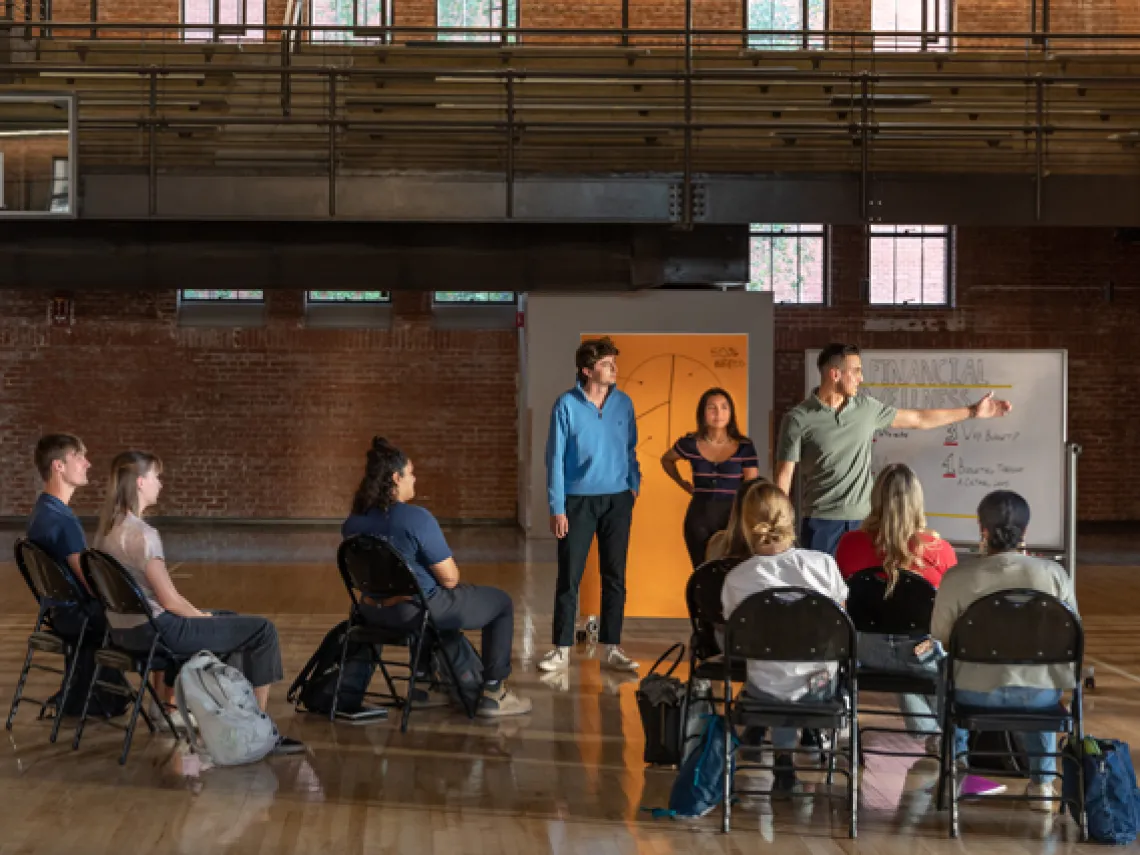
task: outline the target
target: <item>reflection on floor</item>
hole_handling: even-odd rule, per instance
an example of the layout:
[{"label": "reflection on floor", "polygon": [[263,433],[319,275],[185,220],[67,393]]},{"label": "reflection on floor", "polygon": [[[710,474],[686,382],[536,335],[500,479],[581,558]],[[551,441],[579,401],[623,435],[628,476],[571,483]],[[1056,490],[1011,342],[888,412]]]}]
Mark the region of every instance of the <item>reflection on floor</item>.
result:
[{"label": "reflection on floor", "polygon": [[[946,817],[931,806],[935,767],[928,762],[871,756],[863,776],[860,838],[846,843],[846,813],[819,795],[795,804],[758,799],[741,803],[731,836],[721,836],[715,816],[693,822],[656,819],[642,808],[665,807],[675,773],[641,763],[641,727],[634,694],[637,679],[604,672],[588,648],[578,648],[569,674],[540,678],[533,665],[548,643],[555,567],[550,543],[526,544],[513,530],[465,529],[449,534],[465,579],[510,590],[516,604],[515,687],[535,700],[531,716],[494,723],[472,722],[446,710],[417,711],[405,736],[390,722],[355,727],[292,711],[284,699],[285,684],[275,689],[270,710],[284,732],[308,743],[308,754],[188,776],[172,740],[140,732],[125,770],[115,763],[120,734],[102,725],[89,730],[79,751],[72,753],[69,738],[48,744],[49,722],[37,722],[30,706],[21,710],[0,766],[0,853],[199,853],[424,852],[461,853],[728,853],[780,847],[781,851],[924,853],[1000,847],[1003,852],[1041,852],[1073,845],[1073,823],[1016,807],[980,806],[965,809],[961,844],[946,840]],[[170,531],[167,549],[178,587],[196,604],[273,616],[283,640],[287,680],[294,676],[328,629],[346,613],[346,598],[333,565],[336,530],[196,526]],[[1089,732],[1135,740],[1140,702],[1140,634],[1132,614],[1140,587],[1136,556],[1110,538],[1096,548],[1112,560],[1080,567],[1078,589],[1098,685],[1086,704]],[[19,669],[32,616],[30,598],[11,563],[0,563],[0,697],[5,709]],[[646,666],[669,644],[688,636],[684,621],[629,620],[626,649]],[[898,748],[918,744],[883,735],[879,743]],[[50,677],[37,676],[32,684],[51,693]],[[8,555],[11,533],[0,536],[0,555]]]}]

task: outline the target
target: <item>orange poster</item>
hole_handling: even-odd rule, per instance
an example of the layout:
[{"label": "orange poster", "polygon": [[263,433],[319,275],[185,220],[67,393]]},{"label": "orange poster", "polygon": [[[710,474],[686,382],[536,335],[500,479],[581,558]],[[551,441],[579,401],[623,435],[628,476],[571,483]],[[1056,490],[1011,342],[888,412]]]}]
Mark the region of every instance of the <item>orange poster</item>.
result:
[{"label": "orange poster", "polygon": [[[638,457],[642,474],[641,493],[635,506],[627,566],[627,617],[687,617],[684,592],[691,568],[683,537],[683,523],[690,496],[665,475],[659,460],[678,438],[697,429],[697,406],[702,393],[713,386],[727,390],[734,400],[740,431],[748,431],[748,336],[744,334],[610,334],[618,348],[618,387],[632,398],[638,426]],[[579,615],[598,615],[600,604],[600,580],[595,542],[581,587]],[[678,466],[685,480],[691,480],[688,464],[681,462]],[[582,339],[601,337],[604,333],[582,334]]]}]

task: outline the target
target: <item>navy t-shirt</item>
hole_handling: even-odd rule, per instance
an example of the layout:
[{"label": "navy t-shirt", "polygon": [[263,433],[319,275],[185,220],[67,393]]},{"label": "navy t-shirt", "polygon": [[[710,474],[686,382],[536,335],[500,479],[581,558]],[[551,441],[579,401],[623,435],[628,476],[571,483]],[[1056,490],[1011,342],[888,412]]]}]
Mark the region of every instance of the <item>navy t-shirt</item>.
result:
[{"label": "navy t-shirt", "polygon": [[71,509],[59,499],[47,493],[41,493],[36,502],[26,532],[28,539],[41,548],[60,565],[67,566],[67,560],[70,555],[83,552],[86,548],[85,536],[79,520]]},{"label": "navy t-shirt", "polygon": [[360,534],[366,534],[384,537],[402,554],[415,575],[426,596],[433,594],[440,585],[429,568],[449,558],[452,554],[438,523],[431,513],[422,507],[400,502],[385,510],[373,509],[365,514],[351,514],[342,526],[342,536],[347,537]]}]

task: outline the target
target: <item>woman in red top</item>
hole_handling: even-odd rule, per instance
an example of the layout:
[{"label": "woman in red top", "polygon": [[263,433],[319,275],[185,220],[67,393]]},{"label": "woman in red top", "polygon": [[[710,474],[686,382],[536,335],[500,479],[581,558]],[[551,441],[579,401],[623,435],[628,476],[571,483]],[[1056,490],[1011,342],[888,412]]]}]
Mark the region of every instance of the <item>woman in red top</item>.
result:
[{"label": "woman in red top", "polygon": [[[890,464],[878,473],[872,492],[872,509],[859,530],[846,533],[839,542],[835,558],[844,579],[868,568],[882,567],[888,578],[888,597],[904,571],[919,574],[937,588],[945,572],[957,563],[956,554],[947,542],[926,527],[922,486],[916,474],[906,464]],[[858,657],[861,666],[905,675],[932,676],[938,672],[937,660],[918,661],[913,649],[923,638],[860,632],[858,642]],[[940,749],[939,727],[932,712],[939,708],[936,697],[917,695],[899,695],[906,730],[926,737],[925,752],[938,757]]]},{"label": "woman in red top", "polygon": [[866,568],[882,567],[890,579],[889,588],[893,589],[901,572],[907,571],[919,574],[937,588],[945,572],[957,563],[956,555],[950,544],[926,528],[922,487],[915,473],[905,464],[896,463],[887,465],[877,476],[872,493],[872,509],[859,530],[848,532],[840,540],[835,557],[844,580]]}]

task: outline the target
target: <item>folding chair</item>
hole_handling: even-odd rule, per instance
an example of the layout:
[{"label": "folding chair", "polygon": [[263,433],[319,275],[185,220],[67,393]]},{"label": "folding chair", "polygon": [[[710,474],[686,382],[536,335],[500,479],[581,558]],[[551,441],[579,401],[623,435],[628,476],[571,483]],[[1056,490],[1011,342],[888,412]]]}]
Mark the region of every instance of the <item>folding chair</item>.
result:
[{"label": "folding chair", "polygon": [[[863,635],[883,635],[911,648],[929,636],[930,621],[937,590],[926,579],[914,573],[901,572],[893,592],[887,595],[888,577],[880,567],[863,570],[848,579],[847,613],[860,636],[860,643],[864,643]],[[864,693],[913,694],[940,697],[942,688],[942,670],[929,674],[888,671],[866,666],[860,662],[858,672],[860,690]],[[907,757],[941,757],[923,752],[868,750],[861,737],[862,754]],[[904,728],[875,727],[861,727],[861,733],[895,733],[913,735],[917,732]],[[902,714],[896,709],[860,708],[860,716],[884,716],[897,717]],[[916,714],[912,717],[938,720],[942,717],[937,710],[927,715]]]},{"label": "folding chair", "polygon": [[[737,558],[726,557],[708,561],[697,567],[690,576],[686,586],[686,602],[692,630],[689,647],[689,670],[681,713],[681,721],[687,720],[687,710],[693,700],[695,680],[708,681],[708,698],[714,709],[724,701],[712,691],[712,687],[723,676],[724,658],[718,631],[723,639],[724,620],[721,596],[724,582],[729,572],[741,561]],[[743,683],[746,678],[744,661],[735,661],[730,664],[734,681]]]},{"label": "folding chair", "polygon": [[[958,727],[971,731],[990,731],[1070,733],[1077,746],[1083,741],[1082,700],[1083,628],[1079,617],[1065,604],[1052,595],[1033,589],[1010,589],[989,594],[972,603],[954,624],[948,652],[946,693],[943,705],[943,756],[937,803],[943,807],[947,786],[950,794],[950,838],[959,836],[959,800],[977,797],[959,795],[953,734]],[[1062,702],[1052,709],[1026,709],[971,707],[955,701],[956,666],[964,663],[1031,666],[1068,665],[1072,670],[1072,701],[1068,710]],[[985,800],[1068,802],[1063,795],[1050,797],[1009,794],[984,796]],[[1084,808],[1084,779],[1080,779],[1076,808],[1082,841],[1087,839],[1087,819]],[[1055,756],[1061,764],[1061,751],[1043,756]]]},{"label": "folding chair", "polygon": [[[723,667],[725,739],[725,796],[722,808],[722,829],[729,832],[733,789],[732,739],[735,727],[812,728],[832,732],[826,781],[829,787],[836,772],[847,776],[847,800],[850,808],[849,837],[856,838],[858,791],[858,682],[856,670],[856,630],[841,607],[825,595],[800,587],[772,588],[750,596],[733,611],[726,623],[726,653],[733,659],[771,661],[837,663],[834,696],[831,700],[803,702],[781,701],[749,697],[746,689],[735,701],[732,697],[732,678],[729,667]],[[850,725],[851,742],[845,753],[838,749],[838,735],[845,725]],[[774,770],[759,763],[739,764],[736,769]],[[847,754],[847,770],[836,769],[836,755]],[[771,791],[741,791],[750,795],[771,795]],[[788,749],[794,755],[811,749],[797,748]]]},{"label": "folding chair", "polygon": [[[441,641],[440,632],[431,617],[426,598],[413,572],[402,555],[384,538],[361,533],[341,542],[337,556],[338,568],[351,600],[348,631],[344,634],[341,659],[330,718],[335,720],[340,694],[340,683],[349,644],[353,641],[367,645],[388,686],[388,694],[368,692],[366,696],[381,698],[394,706],[402,708],[401,732],[406,732],[413,705],[413,695],[417,678],[417,669],[425,640],[429,639],[438,646]],[[369,623],[361,607],[366,604],[377,606],[389,598],[405,597],[416,607],[419,616],[409,625],[399,628],[385,628]],[[406,697],[400,698],[388,669],[390,665],[408,668]],[[377,646],[382,649],[385,644],[408,648],[410,658],[407,663],[384,659]],[[458,687],[459,680],[450,657],[442,655],[453,684]],[[457,693],[469,718],[475,718],[475,708],[461,693]]]},{"label": "folding chair", "polygon": [[[174,725],[149,680],[152,671],[164,670],[183,661],[166,647],[141,590],[128,571],[113,557],[99,550],[87,549],[80,557],[82,570],[95,590],[107,616],[108,626],[101,649],[95,653],[96,666],[73,742],[73,750],[78,749],[87,719],[88,709],[96,686],[130,699],[132,705],[119,762],[125,766],[140,713],[152,735],[157,730],[142,705],[144,694],[150,694],[176,741],[179,737]],[[154,636],[148,650],[131,649],[115,643],[112,628],[116,622],[151,626]],[[110,668],[123,674],[138,673],[141,679],[139,690],[133,690],[127,680],[116,684],[99,679],[102,668]]]},{"label": "folding chair", "polygon": [[[77,664],[79,652],[86,636],[94,603],[69,567],[60,565],[39,547],[22,537],[14,545],[15,560],[21,574],[38,602],[39,608],[34,628],[27,640],[27,651],[5,726],[11,731],[20,702],[27,701],[39,706],[41,719],[51,703],[23,696],[28,674],[32,669],[63,675],[62,689],[57,697],[55,718],[49,742],[56,742]],[[52,612],[57,609],[67,609],[81,615],[78,635],[74,642],[56,629],[52,622]],[[61,656],[64,660],[62,669],[33,662],[35,652]]]}]

